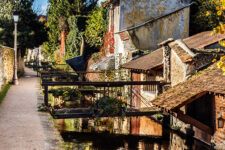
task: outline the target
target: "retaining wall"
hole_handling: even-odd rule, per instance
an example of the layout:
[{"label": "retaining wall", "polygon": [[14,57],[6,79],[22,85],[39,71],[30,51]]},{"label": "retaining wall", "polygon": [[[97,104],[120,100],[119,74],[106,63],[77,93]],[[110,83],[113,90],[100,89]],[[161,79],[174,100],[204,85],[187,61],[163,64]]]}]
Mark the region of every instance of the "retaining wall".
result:
[{"label": "retaining wall", "polygon": [[12,82],[14,70],[14,50],[11,48],[0,46],[0,91],[4,85],[10,82]]}]

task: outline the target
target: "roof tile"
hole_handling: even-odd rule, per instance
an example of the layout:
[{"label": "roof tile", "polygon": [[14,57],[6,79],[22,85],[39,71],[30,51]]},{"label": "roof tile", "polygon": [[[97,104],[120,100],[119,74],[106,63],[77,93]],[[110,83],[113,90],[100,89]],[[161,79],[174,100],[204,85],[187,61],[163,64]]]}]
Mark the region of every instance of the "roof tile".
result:
[{"label": "roof tile", "polygon": [[207,32],[202,32],[198,34],[191,36],[183,40],[186,45],[190,48],[197,49],[202,49],[208,46],[218,42],[219,41],[225,39],[225,34],[218,34],[211,36],[212,31],[205,31]]},{"label": "roof tile", "polygon": [[146,55],[133,60],[123,65],[122,64],[122,68],[130,69],[141,70],[147,71],[158,66],[162,65],[163,59],[163,49],[161,48],[159,49],[158,49],[154,51],[149,54]]},{"label": "roof tile", "polygon": [[[193,97],[201,93],[206,91],[208,92],[212,92],[221,94],[225,94],[225,77],[222,72],[221,70],[216,68],[216,63],[209,67],[202,71],[201,71],[194,75],[185,82],[179,84],[174,87],[169,89],[162,94],[158,96],[155,100],[152,101],[154,105],[155,105],[166,108],[168,110],[172,110],[176,108],[182,107],[184,103]],[[172,104],[176,103],[176,105]]]}]

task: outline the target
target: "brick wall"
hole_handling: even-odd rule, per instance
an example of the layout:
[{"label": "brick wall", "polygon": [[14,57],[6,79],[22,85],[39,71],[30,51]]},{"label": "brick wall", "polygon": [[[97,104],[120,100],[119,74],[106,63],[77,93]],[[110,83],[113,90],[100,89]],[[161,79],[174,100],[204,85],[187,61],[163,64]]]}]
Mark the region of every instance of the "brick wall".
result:
[{"label": "brick wall", "polygon": [[10,48],[4,47],[0,47],[0,91],[1,89],[6,83],[11,82],[12,82],[14,70],[14,50]]},{"label": "brick wall", "polygon": [[[215,95],[215,100],[216,112],[215,110],[216,114],[215,123],[216,127],[214,135],[214,141],[216,145],[216,147],[217,149],[224,148],[225,142],[225,126],[222,128],[218,128],[218,124],[217,120],[221,115],[225,120],[225,95]],[[224,147],[221,147],[222,146]]]}]

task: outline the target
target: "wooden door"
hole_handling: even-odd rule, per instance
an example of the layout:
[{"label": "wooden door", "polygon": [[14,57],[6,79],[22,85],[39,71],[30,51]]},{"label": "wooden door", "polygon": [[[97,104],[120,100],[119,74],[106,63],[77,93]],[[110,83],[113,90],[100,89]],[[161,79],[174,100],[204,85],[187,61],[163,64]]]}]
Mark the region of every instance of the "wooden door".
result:
[{"label": "wooden door", "polygon": [[130,127],[132,136],[133,135],[138,135],[140,132],[139,133],[140,129],[140,117],[131,117],[131,126]]},{"label": "wooden door", "polygon": [[[139,85],[135,85],[133,86],[132,87],[132,98],[131,102],[132,106],[136,108],[140,108],[141,106],[141,98],[140,94],[141,90],[141,86]],[[141,74],[136,73],[132,73],[132,81],[141,81]]]}]

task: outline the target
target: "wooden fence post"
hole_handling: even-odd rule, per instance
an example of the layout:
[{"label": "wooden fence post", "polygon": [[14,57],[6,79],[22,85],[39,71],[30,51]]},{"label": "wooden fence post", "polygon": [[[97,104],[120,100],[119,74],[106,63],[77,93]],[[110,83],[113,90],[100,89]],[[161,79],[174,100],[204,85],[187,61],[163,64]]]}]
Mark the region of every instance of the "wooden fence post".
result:
[{"label": "wooden fence post", "polygon": [[45,106],[48,106],[48,86],[46,84],[44,87],[44,100]]}]

